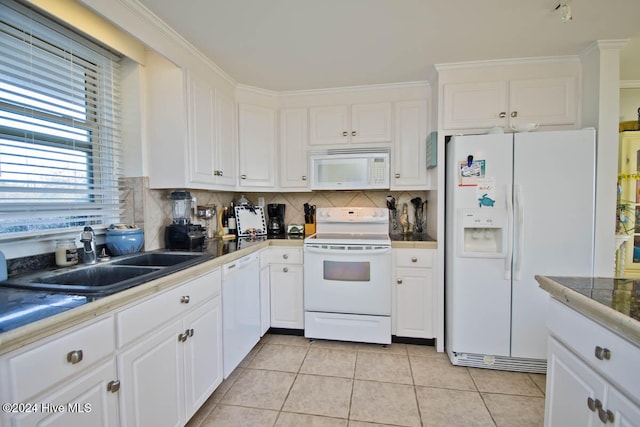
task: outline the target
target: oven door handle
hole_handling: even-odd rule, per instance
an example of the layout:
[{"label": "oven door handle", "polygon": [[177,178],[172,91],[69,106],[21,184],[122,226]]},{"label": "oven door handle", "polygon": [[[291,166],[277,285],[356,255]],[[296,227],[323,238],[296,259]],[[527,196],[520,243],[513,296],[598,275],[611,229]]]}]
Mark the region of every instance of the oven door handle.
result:
[{"label": "oven door handle", "polygon": [[372,249],[349,249],[350,245],[339,246],[341,245],[334,245],[333,244],[334,248],[321,248],[306,246],[304,247],[304,251],[309,253],[328,254],[353,254],[351,255],[360,254],[374,255],[381,254],[387,254],[391,252],[391,247],[378,248]]}]

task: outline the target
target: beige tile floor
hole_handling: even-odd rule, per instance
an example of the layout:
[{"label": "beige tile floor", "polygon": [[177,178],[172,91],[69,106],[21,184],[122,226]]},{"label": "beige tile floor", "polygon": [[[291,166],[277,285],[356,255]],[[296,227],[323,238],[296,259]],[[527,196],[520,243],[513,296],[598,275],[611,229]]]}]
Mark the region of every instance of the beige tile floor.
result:
[{"label": "beige tile floor", "polygon": [[378,426],[493,426],[518,427],[543,426],[545,375],[497,371],[453,366],[444,354],[435,352],[434,347],[393,343],[389,346],[317,340],[313,341],[298,336],[265,335],[235,371],[223,382],[189,423],[188,427],[223,426],[345,426],[355,427]]}]

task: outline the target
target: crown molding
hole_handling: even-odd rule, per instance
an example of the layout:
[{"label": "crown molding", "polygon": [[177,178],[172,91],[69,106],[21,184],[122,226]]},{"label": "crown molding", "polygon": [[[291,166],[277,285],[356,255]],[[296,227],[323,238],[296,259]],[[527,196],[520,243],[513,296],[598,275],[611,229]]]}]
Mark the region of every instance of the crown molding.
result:
[{"label": "crown molding", "polygon": [[510,65],[515,65],[530,64],[534,63],[538,64],[543,63],[560,62],[579,62],[580,60],[579,55],[567,55],[563,56],[533,57],[488,60],[470,61],[465,62],[449,63],[435,64],[434,67],[439,72],[447,70],[464,69],[484,67],[488,68],[492,67]]},{"label": "crown molding", "polygon": [[430,87],[429,81],[423,81],[401,82],[397,83],[375,84],[352,86],[303,90],[292,90],[273,92],[280,96],[300,96],[331,93],[332,94],[344,92],[365,91],[390,89],[409,88],[426,88]]}]

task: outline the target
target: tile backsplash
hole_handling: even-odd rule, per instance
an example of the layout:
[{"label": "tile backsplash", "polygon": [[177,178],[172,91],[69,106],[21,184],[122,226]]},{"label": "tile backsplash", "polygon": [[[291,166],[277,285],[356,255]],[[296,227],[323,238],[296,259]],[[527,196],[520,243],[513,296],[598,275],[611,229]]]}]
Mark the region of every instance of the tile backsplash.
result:
[{"label": "tile backsplash", "polygon": [[[286,204],[285,224],[304,224],[303,204],[307,203],[319,207],[341,207],[345,206],[362,207],[386,207],[386,196],[391,195],[397,200],[397,207],[401,212],[404,202],[408,205],[409,213],[412,218],[413,210],[410,200],[416,197],[426,198],[427,191],[393,192],[386,190],[356,191],[274,192],[257,193],[253,192],[219,192],[187,189],[196,199],[198,205],[215,205],[218,209],[229,204],[243,195],[253,204],[258,204],[258,198],[264,198],[265,205],[271,203],[281,203]],[[122,179],[122,198],[124,202],[124,209],[122,221],[126,223],[134,223],[145,230],[145,250],[152,250],[164,247],[164,229],[171,221],[172,216],[170,203],[168,196],[175,189],[163,190],[149,189],[147,177],[135,177]],[[192,222],[206,225],[205,221],[192,216]],[[427,216],[429,216],[429,207],[427,207]]]}]

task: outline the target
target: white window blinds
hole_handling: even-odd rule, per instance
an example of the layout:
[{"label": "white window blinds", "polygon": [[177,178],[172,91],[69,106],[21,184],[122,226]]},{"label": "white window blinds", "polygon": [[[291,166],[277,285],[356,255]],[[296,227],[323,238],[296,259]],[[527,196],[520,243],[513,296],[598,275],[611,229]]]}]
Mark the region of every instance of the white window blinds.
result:
[{"label": "white window blinds", "polygon": [[76,230],[88,225],[98,228],[118,221],[120,210],[118,180],[121,175],[119,115],[119,57],[33,9],[13,0],[0,0],[0,239],[12,238]]}]

